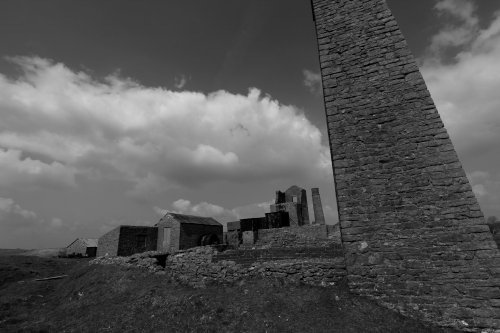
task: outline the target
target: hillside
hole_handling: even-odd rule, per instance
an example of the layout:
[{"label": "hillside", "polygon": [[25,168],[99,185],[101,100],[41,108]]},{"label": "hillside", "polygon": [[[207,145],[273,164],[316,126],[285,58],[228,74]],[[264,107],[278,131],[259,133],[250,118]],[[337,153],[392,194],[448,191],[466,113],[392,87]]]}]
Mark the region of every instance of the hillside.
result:
[{"label": "hillside", "polygon": [[[350,294],[345,287],[325,288],[296,285],[285,285],[279,280],[254,280],[229,286],[213,285],[203,289],[195,289],[164,281],[164,276],[147,272],[136,268],[111,265],[88,265],[87,260],[52,259],[8,255],[0,257],[0,332],[215,332],[457,332],[450,329],[430,328],[377,305],[372,301]],[[33,282],[34,277],[69,274],[69,278],[42,282]]]}]

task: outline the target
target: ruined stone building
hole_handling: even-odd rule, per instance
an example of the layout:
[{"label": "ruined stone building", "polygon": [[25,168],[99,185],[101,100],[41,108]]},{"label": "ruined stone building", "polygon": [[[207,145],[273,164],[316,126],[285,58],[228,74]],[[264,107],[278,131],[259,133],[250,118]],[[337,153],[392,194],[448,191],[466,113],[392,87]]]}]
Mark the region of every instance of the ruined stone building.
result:
[{"label": "ruined stone building", "polygon": [[161,218],[159,222],[155,225],[158,229],[157,250],[172,252],[178,250],[182,250],[198,246],[221,244],[223,241],[223,225],[210,217],[204,217],[172,213],[168,213]]},{"label": "ruined stone building", "polygon": [[122,225],[113,229],[99,238],[98,243],[97,256],[128,256],[137,253],[156,250],[158,234],[158,228],[146,226],[136,226]]},{"label": "ruined stone building", "polygon": [[307,195],[306,190],[295,185],[293,185],[284,192],[276,191],[276,195],[275,204],[271,205],[271,212],[283,211],[288,213],[289,217],[290,226],[300,226],[309,224],[309,215],[308,208]]},{"label": "ruined stone building", "polygon": [[[306,190],[295,185],[293,185],[284,192],[276,191],[276,196],[275,203],[270,205],[271,212],[265,214],[265,217],[249,218],[242,219],[238,221],[227,223],[226,243],[232,247],[237,248],[240,246],[250,246],[258,241],[260,234],[267,234],[280,235],[280,229],[295,228],[299,228],[296,230],[288,230],[287,233],[310,233],[322,238],[334,235],[337,237],[339,228],[331,226],[327,229],[326,225],[319,192],[319,188],[313,188],[312,193],[315,221],[310,224],[307,196]],[[316,224],[325,226],[325,228],[314,228],[310,230],[298,230],[304,228],[312,224]],[[275,230],[266,233],[265,230]]]},{"label": "ruined stone building", "polygon": [[166,213],[155,226],[129,226],[123,225],[117,227],[100,237],[98,243],[97,256],[126,256],[147,251],[164,251],[173,252],[179,250],[183,250],[197,246],[217,244],[222,243],[223,237],[223,226],[213,218],[171,213]]},{"label": "ruined stone building", "polygon": [[314,219],[311,223],[309,217],[309,210],[306,190],[295,185],[293,185],[284,192],[276,191],[276,195],[275,204],[271,205],[270,208],[271,212],[279,212],[277,211],[287,212],[289,216],[290,226],[300,226],[312,224],[324,224],[326,223],[320,196],[319,192],[319,188],[311,188],[312,195]]},{"label": "ruined stone building", "polygon": [[69,256],[95,257],[97,252],[98,243],[98,239],[78,238],[66,247],[66,255]]}]

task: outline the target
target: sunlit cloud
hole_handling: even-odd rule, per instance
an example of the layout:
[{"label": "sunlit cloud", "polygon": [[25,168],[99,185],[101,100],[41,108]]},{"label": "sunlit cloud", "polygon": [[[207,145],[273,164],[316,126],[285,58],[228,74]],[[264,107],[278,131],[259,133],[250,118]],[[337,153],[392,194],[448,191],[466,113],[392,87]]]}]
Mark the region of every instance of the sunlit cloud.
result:
[{"label": "sunlit cloud", "polygon": [[[24,74],[14,80],[0,74],[0,108],[2,116],[0,127],[0,171],[13,174],[9,178],[11,183],[26,181],[25,174],[39,174],[49,178],[57,173],[59,182],[74,186],[77,174],[80,179],[120,179],[131,186],[127,194],[139,197],[151,191],[156,193],[178,187],[195,187],[212,182],[231,180],[242,182],[292,176],[319,179],[328,175],[329,149],[321,144],[321,133],[296,107],[282,104],[254,88],[246,95],[233,94],[222,90],[207,94],[186,91],[176,92],[167,89],[146,87],[128,78],[122,78],[114,74],[99,81],[84,72],[73,71],[63,64],[36,57],[14,57],[9,60],[21,68]],[[20,153],[38,157],[22,159]]]},{"label": "sunlit cloud", "polygon": [[322,91],[320,90],[322,89],[321,76],[319,72],[315,72],[305,69],[303,71],[303,75],[304,77],[303,82],[304,86],[308,88],[310,92],[316,95],[320,95]]}]

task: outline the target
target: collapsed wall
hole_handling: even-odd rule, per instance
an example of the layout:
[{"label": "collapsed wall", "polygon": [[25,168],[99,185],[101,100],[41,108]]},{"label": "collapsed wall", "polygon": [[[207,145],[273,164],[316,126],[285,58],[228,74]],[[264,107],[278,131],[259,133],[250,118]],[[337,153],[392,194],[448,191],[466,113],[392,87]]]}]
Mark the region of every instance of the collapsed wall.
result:
[{"label": "collapsed wall", "polygon": [[449,137],[407,44],[384,0],[312,0],[317,36],[325,105],[341,229],[350,286],[353,291],[379,299],[382,303],[418,317],[442,324],[477,330],[481,328],[500,329],[500,253],[488,227]]}]

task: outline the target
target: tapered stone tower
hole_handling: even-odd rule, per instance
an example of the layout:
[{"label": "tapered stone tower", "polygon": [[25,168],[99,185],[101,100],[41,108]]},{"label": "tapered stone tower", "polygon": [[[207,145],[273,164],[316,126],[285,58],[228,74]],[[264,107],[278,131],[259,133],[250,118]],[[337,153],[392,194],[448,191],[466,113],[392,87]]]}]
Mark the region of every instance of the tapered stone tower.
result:
[{"label": "tapered stone tower", "polygon": [[325,219],[322,205],[321,198],[319,192],[319,188],[313,188],[311,189],[312,195],[313,206],[314,220],[313,224],[317,224],[324,225],[325,223]]},{"label": "tapered stone tower", "polygon": [[407,44],[384,0],[312,0],[319,52],[322,79],[342,238],[347,265],[349,286],[355,292],[373,297],[385,304],[411,315],[442,324],[478,330],[482,328],[500,329],[500,253],[488,227],[449,137]]}]

